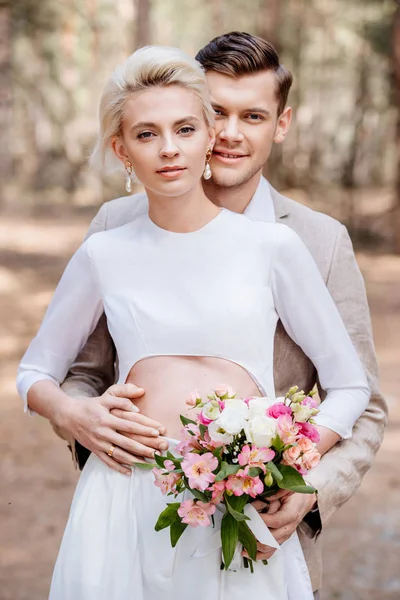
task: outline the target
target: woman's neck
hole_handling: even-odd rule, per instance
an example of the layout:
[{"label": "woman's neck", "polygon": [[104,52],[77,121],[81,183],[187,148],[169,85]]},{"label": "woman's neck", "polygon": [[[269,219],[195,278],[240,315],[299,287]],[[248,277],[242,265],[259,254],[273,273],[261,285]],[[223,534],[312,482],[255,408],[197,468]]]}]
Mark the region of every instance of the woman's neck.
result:
[{"label": "woman's neck", "polygon": [[153,191],[146,189],[149,205],[149,217],[159,228],[178,233],[189,233],[200,229],[213,219],[219,213],[221,209],[213,204],[207,197],[204,192],[200,183],[198,187],[183,195],[174,197],[155,194]]}]

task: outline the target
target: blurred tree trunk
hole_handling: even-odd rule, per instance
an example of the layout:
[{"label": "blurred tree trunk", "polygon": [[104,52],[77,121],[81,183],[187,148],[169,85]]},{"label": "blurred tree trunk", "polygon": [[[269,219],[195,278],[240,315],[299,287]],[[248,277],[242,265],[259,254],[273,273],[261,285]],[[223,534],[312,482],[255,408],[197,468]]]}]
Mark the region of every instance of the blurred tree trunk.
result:
[{"label": "blurred tree trunk", "polygon": [[350,232],[354,232],[356,228],[356,210],[354,192],[357,185],[355,172],[359,148],[361,147],[361,141],[363,134],[363,127],[366,111],[368,107],[368,85],[369,71],[368,67],[369,61],[369,56],[368,47],[366,42],[362,42],[360,48],[356,68],[358,74],[358,85],[351,122],[353,131],[348,153],[347,158],[343,164],[341,181],[343,188],[349,192],[346,219]]},{"label": "blurred tree trunk", "polygon": [[2,183],[11,176],[12,162],[11,144],[12,128],[12,41],[11,14],[11,3],[2,1],[0,4],[0,179]]},{"label": "blurred tree trunk", "polygon": [[225,0],[209,0],[210,4],[211,14],[211,19],[212,37],[216,37],[224,33],[225,27],[225,11],[226,9]]},{"label": "blurred tree trunk", "polygon": [[258,35],[273,44],[278,53],[281,51],[281,45],[280,32],[282,17],[282,4],[281,0],[261,0],[260,8],[257,14],[257,23],[256,27]]},{"label": "blurred tree trunk", "polygon": [[139,48],[147,45],[151,43],[150,26],[150,20],[151,0],[135,0],[136,12],[136,27],[135,48]]},{"label": "blurred tree trunk", "polygon": [[[260,4],[260,8],[257,15],[256,31],[258,35],[273,44],[279,55],[281,47],[280,35],[281,31],[282,5],[281,0],[262,0]],[[280,174],[282,163],[282,149],[281,145],[274,145],[271,155],[263,170],[263,175],[274,185],[281,188]]]},{"label": "blurred tree trunk", "polygon": [[395,190],[395,212],[394,219],[395,251],[400,254],[400,0],[397,0],[397,8],[394,16],[393,27],[393,36],[392,41],[393,51],[394,73],[395,99],[397,110],[397,127],[396,131],[397,159],[397,178]]}]

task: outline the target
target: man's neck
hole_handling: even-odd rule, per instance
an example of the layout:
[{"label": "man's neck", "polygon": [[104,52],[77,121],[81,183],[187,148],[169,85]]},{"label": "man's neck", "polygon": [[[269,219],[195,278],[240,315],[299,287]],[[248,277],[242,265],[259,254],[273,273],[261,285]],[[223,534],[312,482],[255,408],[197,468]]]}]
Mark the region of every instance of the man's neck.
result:
[{"label": "man's neck", "polygon": [[254,195],[260,182],[262,173],[260,171],[249,180],[242,184],[236,186],[226,187],[218,186],[211,180],[203,183],[203,188],[208,198],[216,205],[230,210],[237,213],[243,213],[246,209]]}]

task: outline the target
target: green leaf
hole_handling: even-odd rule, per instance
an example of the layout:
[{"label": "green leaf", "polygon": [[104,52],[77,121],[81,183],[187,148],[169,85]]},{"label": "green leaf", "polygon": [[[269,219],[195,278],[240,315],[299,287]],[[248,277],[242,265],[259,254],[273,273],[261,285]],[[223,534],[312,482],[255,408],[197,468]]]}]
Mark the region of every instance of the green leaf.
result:
[{"label": "green leaf", "polygon": [[281,489],[286,489],[295,492],[300,493],[311,494],[317,491],[311,485],[307,485],[300,473],[295,469],[293,467],[281,464],[277,466],[282,476],[280,481],[277,481],[278,485]]},{"label": "green leaf", "polygon": [[169,503],[164,511],[160,514],[155,527],[155,531],[159,531],[169,526],[174,522],[177,517],[177,511],[180,506],[180,503]]},{"label": "green leaf", "polygon": [[248,475],[251,477],[255,477],[259,475],[263,472],[261,468],[257,467],[250,467],[248,470]]},{"label": "green leaf", "polygon": [[180,419],[183,425],[185,426],[189,424],[192,424],[197,425],[196,421],[190,419],[182,415],[180,415]]},{"label": "green leaf", "polygon": [[278,453],[282,452],[285,446],[285,445],[282,441],[278,435],[272,440],[271,445]]},{"label": "green leaf", "polygon": [[191,492],[194,497],[199,500],[203,502],[207,503],[210,501],[211,495],[211,493],[208,497],[205,493],[195,489],[190,489]]},{"label": "green leaf", "polygon": [[283,476],[277,466],[271,461],[267,463],[267,467],[270,471],[276,481],[278,481],[277,482],[279,486],[279,482],[283,479]]},{"label": "green leaf", "polygon": [[182,523],[181,519],[178,514],[177,517],[173,522],[171,525],[170,530],[170,538],[172,547],[175,547],[181,536],[187,527],[188,525],[184,523]]},{"label": "green leaf", "polygon": [[157,466],[156,463],[146,463],[134,462],[134,467],[137,468],[144,470],[151,470]]},{"label": "green leaf", "polygon": [[208,429],[205,425],[201,424],[199,426],[200,435],[203,440],[204,438],[204,436]]},{"label": "green leaf", "polygon": [[164,462],[168,459],[164,456],[161,456],[157,454],[155,454],[154,457],[154,459],[158,467],[164,469]]},{"label": "green leaf", "polygon": [[247,551],[251,559],[256,560],[257,550],[257,541],[254,535],[245,522],[243,521],[238,523],[238,538],[239,540]]},{"label": "green leaf", "polygon": [[250,518],[243,514],[243,511],[242,513],[244,507],[240,510],[242,511],[235,510],[235,508],[231,501],[231,497],[229,497],[225,492],[224,497],[226,506],[229,513],[236,521],[241,521],[250,520],[248,519]]},{"label": "green leaf", "polygon": [[229,503],[232,508],[239,512],[243,512],[245,505],[249,503],[249,496],[248,494],[244,494],[241,496],[228,496],[229,500]]},{"label": "green leaf", "polygon": [[230,475],[235,475],[242,467],[239,465],[231,465],[224,461],[222,461],[221,464],[219,472],[217,473],[215,481],[219,482],[220,481],[221,481]]},{"label": "green leaf", "polygon": [[238,523],[229,513],[225,513],[224,517],[222,518],[221,525],[221,531],[222,551],[225,569],[227,570],[233,558],[237,542],[238,542]]}]

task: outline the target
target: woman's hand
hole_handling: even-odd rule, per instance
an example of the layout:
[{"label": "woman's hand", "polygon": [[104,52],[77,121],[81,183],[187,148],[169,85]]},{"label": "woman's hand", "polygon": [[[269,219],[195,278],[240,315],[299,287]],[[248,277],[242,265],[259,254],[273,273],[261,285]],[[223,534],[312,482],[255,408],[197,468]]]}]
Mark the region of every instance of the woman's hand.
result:
[{"label": "woman's hand", "polygon": [[59,411],[54,420],[60,429],[68,431],[69,435],[101,459],[105,464],[122,473],[130,475],[132,470],[122,465],[132,465],[136,462],[143,462],[143,458],[153,458],[155,450],[165,450],[169,444],[160,436],[166,432],[162,424],[142,415],[132,401],[144,395],[144,390],[132,384],[114,384],[102,396],[93,398],[71,398],[67,410]]}]

